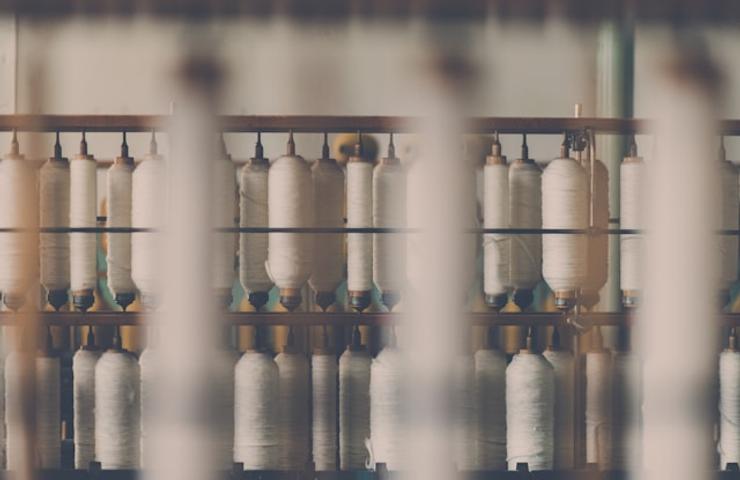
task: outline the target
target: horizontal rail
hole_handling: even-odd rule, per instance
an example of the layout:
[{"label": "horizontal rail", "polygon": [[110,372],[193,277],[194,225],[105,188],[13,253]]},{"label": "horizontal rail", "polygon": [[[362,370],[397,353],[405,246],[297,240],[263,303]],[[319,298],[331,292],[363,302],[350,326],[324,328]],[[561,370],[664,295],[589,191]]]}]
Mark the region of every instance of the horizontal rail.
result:
[{"label": "horizontal rail", "polygon": [[[328,325],[337,326],[350,326],[357,325],[380,326],[397,325],[402,319],[401,313],[350,312],[336,313],[302,312],[287,313],[283,312],[227,312],[222,315],[225,322],[235,325],[267,325],[312,326]],[[518,313],[473,312],[468,315],[472,324],[479,326],[548,326],[574,324],[585,327],[630,325],[633,321],[630,312],[592,313],[581,314],[576,318],[572,315],[558,312]],[[42,323],[59,326],[112,325],[146,325],[148,315],[143,313],[114,311],[98,312],[45,312],[38,314]],[[724,313],[717,315],[726,326],[740,326],[740,313]],[[0,325],[14,325],[17,316],[11,312],[0,312]]]},{"label": "horizontal rail", "polygon": [[[225,227],[212,229],[214,232],[225,233],[281,233],[314,234],[409,234],[419,233],[423,230],[415,228],[362,227]],[[530,235],[632,235],[648,233],[644,230],[634,229],[603,229],[599,228],[579,229],[572,229],[556,228],[552,229],[530,228],[471,228],[461,233],[480,234]],[[160,230],[150,228],[130,227],[102,227],[41,227],[37,229],[9,228],[0,228],[0,233],[12,233],[35,232],[56,234],[61,233],[156,233]],[[722,229],[714,232],[719,235],[734,236],[740,235],[740,229]]]},{"label": "horizontal rail", "polygon": [[[307,115],[281,116],[271,115],[259,116],[230,115],[218,117],[220,128],[226,132],[282,132],[321,133],[325,132],[402,133],[419,132],[423,117],[379,116],[329,116]],[[171,123],[171,115],[47,115],[13,114],[0,116],[0,131],[4,131],[69,132],[145,132],[153,130],[165,130]],[[500,133],[561,134],[565,131],[579,131],[587,128],[599,133],[624,134],[644,133],[652,130],[652,121],[644,119],[619,118],[522,117],[473,117],[466,120],[464,130],[468,133],[491,133],[496,131]],[[735,136],[740,135],[740,119],[721,121],[718,133]]]}]

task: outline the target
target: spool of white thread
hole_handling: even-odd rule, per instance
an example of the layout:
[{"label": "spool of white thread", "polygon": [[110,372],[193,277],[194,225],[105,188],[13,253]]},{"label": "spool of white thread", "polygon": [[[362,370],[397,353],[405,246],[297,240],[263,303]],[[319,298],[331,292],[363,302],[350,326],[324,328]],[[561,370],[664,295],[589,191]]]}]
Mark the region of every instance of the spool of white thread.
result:
[{"label": "spool of white thread", "polygon": [[236,364],[239,358],[238,353],[230,349],[223,349],[216,352],[213,365],[214,369],[213,376],[215,380],[215,393],[214,398],[216,403],[215,408],[216,425],[214,429],[214,458],[217,468],[222,471],[227,471],[233,466],[234,452],[234,425],[235,377],[234,373]]},{"label": "spool of white thread", "polygon": [[[644,228],[644,206],[642,202],[645,174],[645,165],[642,158],[637,156],[636,146],[633,139],[631,152],[623,161],[620,166],[620,228],[625,229],[636,229],[640,230]],[[624,305],[629,306],[635,306],[642,286],[643,234],[626,234],[620,236],[620,281]]]},{"label": "spool of white thread", "polygon": [[317,471],[332,471],[337,469],[337,380],[338,370],[336,357],[333,352],[326,350],[315,351],[312,356],[311,365],[312,395],[312,442],[313,462]]},{"label": "spool of white thread", "polygon": [[[542,181],[543,229],[585,229],[588,225],[587,183],[584,169],[576,160],[569,158],[567,144],[561,147],[561,157],[550,162],[543,172]],[[587,275],[587,237],[582,234],[552,234],[543,236],[543,276],[555,294],[557,304],[563,306],[574,300],[576,292],[583,286]]]},{"label": "spool of white thread", "polygon": [[506,470],[506,370],[507,364],[505,355],[497,349],[488,348],[479,350],[475,353],[475,386],[478,408],[477,470]]},{"label": "spool of white thread", "polygon": [[[258,135],[258,139],[255,156],[242,169],[239,177],[240,227],[268,227],[268,178],[269,160],[263,157],[262,146]],[[244,289],[249,295],[250,302],[258,309],[267,302],[267,295],[272,286],[272,281],[266,272],[266,263],[268,255],[268,233],[240,233],[239,254],[239,273],[240,281]]]},{"label": "spool of white thread", "polygon": [[[149,154],[145,156],[135,169],[132,178],[132,225],[139,228],[161,229],[164,225],[166,214],[165,202],[166,196],[166,167],[163,156],[157,154],[157,146],[153,133]],[[150,232],[140,232],[131,234],[131,263],[132,277],[141,295],[141,299],[145,306],[152,308],[156,305],[160,272],[158,267],[160,262],[159,258],[161,253],[160,247],[159,234]]]},{"label": "spool of white thread", "polygon": [[[542,228],[542,172],[535,162],[528,158],[524,144],[522,158],[514,161],[509,168],[509,219],[511,228]],[[515,290],[531,292],[541,280],[542,256],[542,235],[536,234],[528,235],[512,235],[511,240],[510,281]],[[518,296],[515,291],[515,302]]]},{"label": "spool of white thread", "polygon": [[237,363],[235,371],[235,434],[234,461],[243,463],[246,470],[274,470],[279,468],[281,451],[279,428],[279,378],[277,364],[267,352],[247,351]]},{"label": "spool of white thread", "polygon": [[279,424],[281,457],[280,458],[280,470],[300,470],[306,467],[310,457],[309,444],[309,435],[310,369],[306,355],[286,346],[286,350],[276,356],[275,361],[278,367],[279,379],[279,394],[280,416]]},{"label": "spool of white thread", "polygon": [[128,352],[119,350],[108,350],[98,360],[95,371],[95,447],[96,459],[100,462],[103,469],[134,469],[140,466],[140,367],[135,357]]},{"label": "spool of white thread", "polygon": [[475,383],[476,371],[475,362],[471,354],[458,357],[455,361],[453,384],[453,417],[454,457],[457,469],[461,471],[470,471],[478,469],[477,449],[478,429],[478,417],[477,398],[475,394]]},{"label": "spool of white thread", "polygon": [[[49,227],[64,228],[69,226],[70,192],[70,171],[68,159],[62,157],[61,148],[57,140],[55,147],[55,155],[47,160],[39,171],[39,197],[40,201],[39,210],[40,215],[39,219],[41,227]],[[46,290],[49,302],[55,308],[59,308],[68,301],[67,291],[70,285],[70,268],[69,233],[40,233],[40,281]]]},{"label": "spool of white thread", "polygon": [[[344,173],[335,160],[329,157],[329,149],[325,135],[322,157],[315,162],[312,168],[314,199],[315,226],[319,228],[343,228],[344,192]],[[344,237],[340,234],[323,234],[318,238],[314,239],[313,248],[313,262],[312,271],[309,283],[316,294],[316,302],[324,310],[335,301],[335,291],[343,280],[344,258]]]},{"label": "spool of white thread", "polygon": [[[740,217],[740,205],[738,201],[739,190],[738,185],[738,172],[736,167],[730,162],[725,159],[723,153],[720,164],[721,193],[721,229],[730,230],[737,230]],[[738,237],[734,235],[720,235],[720,250],[720,287],[727,292],[737,279],[738,261]]]},{"label": "spool of white thread", "polygon": [[152,393],[155,388],[159,371],[157,359],[157,351],[150,346],[143,350],[139,358],[140,378],[140,463],[142,468],[147,468],[149,464],[148,458],[151,458],[152,447],[149,435],[149,426],[153,415],[152,408],[153,402]]},{"label": "spool of white thread", "polygon": [[[271,228],[284,227],[304,228],[313,226],[313,185],[310,168],[304,158],[295,154],[295,147],[291,132],[287,154],[275,160],[269,169],[268,182],[268,204],[269,224]],[[310,275],[311,265],[312,241],[311,235],[295,233],[270,233],[267,269],[271,279],[280,290],[281,303],[291,311],[301,303],[301,290]]]},{"label": "spool of white thread", "polygon": [[[89,155],[87,151],[87,145],[84,134],[80,146],[80,152],[74,156],[70,164],[70,227],[81,227],[92,228],[96,227],[97,211],[97,164],[93,155]],[[71,286],[73,301],[78,309],[85,310],[91,306],[93,301],[93,292],[97,284],[96,243],[96,234],[73,232],[70,236],[70,256]]]},{"label": "spool of white thread", "polygon": [[[29,229],[34,227],[37,213],[38,197],[36,171],[19,151],[17,141],[14,137],[11,150],[0,163],[0,228],[11,228]],[[3,301],[10,309],[18,309],[24,304],[27,291],[36,275],[36,266],[32,261],[36,244],[34,232],[0,232],[0,290],[3,295]]]},{"label": "spool of white thread", "polygon": [[730,346],[719,354],[719,417],[720,435],[718,449],[720,456],[720,469],[725,470],[728,463],[740,463],[740,353],[736,348],[736,340],[733,332],[730,338]]},{"label": "spool of white thread", "polygon": [[36,357],[36,453],[38,460],[38,466],[43,469],[59,469],[61,464],[60,395],[60,361],[58,357],[41,355]]},{"label": "spool of white thread", "polygon": [[[132,227],[132,177],[134,169],[134,159],[128,155],[128,148],[124,133],[124,138],[121,150],[121,155],[117,157],[107,173],[107,195],[108,207],[107,226],[112,227]],[[107,271],[108,285],[118,304],[124,309],[134,300],[136,287],[131,276],[131,233],[108,233]]]},{"label": "spool of white thread", "polygon": [[634,466],[640,465],[641,435],[638,422],[640,413],[640,403],[639,380],[639,360],[634,353],[627,351],[614,351],[612,359],[613,398],[612,441],[613,450],[611,467],[620,470],[626,470]]},{"label": "spool of white thread", "polygon": [[339,433],[340,466],[341,470],[359,470],[365,468],[367,453],[365,446],[365,439],[370,437],[370,386],[371,358],[356,336],[356,341],[345,350],[339,359],[339,420],[340,424]]},{"label": "spool of white thread", "polygon": [[372,362],[370,381],[370,422],[372,453],[375,463],[385,463],[388,470],[398,471],[403,469],[405,456],[404,425],[403,390],[404,378],[403,374],[404,362],[402,354],[396,347],[385,347]]},{"label": "spool of white thread", "polygon": [[586,407],[585,411],[586,437],[586,462],[598,465],[601,470],[611,467],[611,450],[612,394],[612,356],[608,350],[598,347],[597,349],[586,354]]},{"label": "spool of white thread", "polygon": [[10,471],[17,471],[22,465],[21,451],[22,447],[22,425],[20,405],[21,405],[20,391],[21,387],[20,354],[16,352],[11,352],[6,358],[4,364],[4,417],[5,435],[1,436],[4,443],[5,461],[5,468]]},{"label": "spool of white thread", "polygon": [[74,418],[74,439],[75,453],[74,464],[76,469],[88,469],[91,462],[95,460],[95,368],[101,352],[85,347],[76,352],[73,358],[73,396]]},{"label": "spool of white thread", "polygon": [[[363,157],[361,139],[358,138],[354,153],[349,159],[346,167],[347,173],[347,227],[352,228],[373,227],[373,163]],[[347,287],[350,299],[350,303],[354,308],[362,310],[370,304],[370,293],[373,287],[373,254],[372,235],[361,233],[349,233],[347,241]]]},{"label": "spool of white thread", "polygon": [[[373,222],[375,227],[391,228],[402,228],[406,226],[406,177],[405,170],[396,156],[392,136],[388,148],[388,156],[382,160],[374,169],[372,182]],[[405,277],[402,267],[405,263],[406,238],[399,234],[381,234],[375,233],[373,237],[373,251],[372,255],[374,283],[381,292],[384,304],[391,310],[399,300]]]},{"label": "spool of white thread", "polygon": [[[214,228],[234,228],[237,211],[237,201],[236,168],[228,153],[221,137],[221,155],[212,163],[213,187],[212,193],[213,197],[211,218]],[[212,278],[214,290],[218,299],[218,304],[228,307],[232,300],[232,290],[235,278],[236,232],[213,232],[213,269]]]},{"label": "spool of white thread", "polygon": [[555,397],[554,374],[553,368],[545,358],[528,348],[515,355],[506,370],[507,459],[509,470],[515,470],[518,463],[527,463],[530,471],[553,469],[554,447],[554,417]]},{"label": "spool of white thread", "polygon": [[[587,243],[588,256],[587,261],[587,276],[581,292],[584,304],[590,309],[598,302],[599,292],[606,283],[608,276],[608,244],[609,240],[607,235],[589,235]],[[609,229],[609,183],[608,170],[601,160],[593,159],[594,170],[593,175],[593,226],[600,229]],[[590,155],[587,155],[582,163],[588,183],[591,179],[591,166]],[[587,201],[590,202],[590,195],[587,195]],[[587,203],[587,212],[589,207]]]},{"label": "spool of white thread", "polygon": [[569,351],[560,349],[556,346],[549,346],[542,355],[553,367],[555,378],[555,390],[554,447],[554,469],[559,470],[568,470],[573,468],[574,464],[574,363],[573,355]]},{"label": "spool of white thread", "polygon": [[[509,168],[506,162],[506,157],[501,155],[501,146],[497,137],[492,148],[492,154],[487,157],[484,169],[484,228],[509,228]],[[508,299],[508,289],[510,285],[509,273],[510,267],[509,255],[510,251],[510,241],[509,236],[500,234],[485,234],[483,238],[484,268],[484,289],[486,305],[498,310],[505,306]]]}]

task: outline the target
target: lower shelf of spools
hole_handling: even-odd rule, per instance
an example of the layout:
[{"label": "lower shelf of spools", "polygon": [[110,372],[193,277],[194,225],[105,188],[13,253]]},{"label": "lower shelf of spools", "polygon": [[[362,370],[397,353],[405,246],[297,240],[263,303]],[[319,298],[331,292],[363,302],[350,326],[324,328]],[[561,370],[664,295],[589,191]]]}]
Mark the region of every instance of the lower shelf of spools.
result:
[{"label": "lower shelf of spools", "polygon": [[[263,470],[235,471],[217,473],[211,478],[226,480],[377,480],[401,478],[404,474],[396,472],[360,470],[354,471],[275,471]],[[456,478],[462,480],[512,480],[529,478],[533,480],[625,480],[634,476],[634,472],[618,471],[614,470],[602,471],[594,469],[582,469],[578,470],[548,471],[488,471],[460,472],[449,476],[450,480]],[[142,470],[60,470],[38,470],[36,480],[137,480],[142,477]],[[740,471],[734,470],[714,472],[715,478],[722,480],[740,480]],[[0,479],[13,479],[12,472],[1,471]]]}]

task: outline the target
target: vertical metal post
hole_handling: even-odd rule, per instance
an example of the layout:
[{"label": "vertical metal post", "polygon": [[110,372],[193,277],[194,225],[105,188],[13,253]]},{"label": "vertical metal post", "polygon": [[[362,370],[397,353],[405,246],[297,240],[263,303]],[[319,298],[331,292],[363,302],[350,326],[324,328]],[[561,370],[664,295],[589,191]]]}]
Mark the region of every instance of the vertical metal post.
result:
[{"label": "vertical metal post", "polygon": [[[600,117],[632,117],[634,97],[634,25],[629,21],[617,22],[611,21],[602,24],[598,34],[597,69],[597,84],[596,115]],[[620,163],[628,149],[628,138],[616,135],[599,136],[597,153],[609,171],[609,194],[610,228],[618,228],[618,221],[611,221],[619,218],[619,171]],[[597,308],[603,311],[616,311],[620,309],[621,298],[619,284],[619,237],[612,234],[609,238],[609,273],[607,282],[600,296],[600,302]]]}]

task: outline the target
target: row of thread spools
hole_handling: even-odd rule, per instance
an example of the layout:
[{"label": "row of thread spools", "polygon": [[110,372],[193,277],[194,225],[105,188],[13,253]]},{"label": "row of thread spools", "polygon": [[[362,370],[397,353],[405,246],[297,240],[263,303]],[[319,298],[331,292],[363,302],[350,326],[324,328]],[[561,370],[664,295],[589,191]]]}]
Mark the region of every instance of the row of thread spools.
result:
[{"label": "row of thread spools", "polygon": [[[407,465],[405,371],[404,349],[392,338],[374,359],[367,351],[356,327],[351,342],[340,356],[326,346],[307,355],[297,348],[291,335],[279,355],[257,347],[242,353],[223,349],[213,356],[211,389],[212,437],[205,443],[212,446],[216,468],[225,470],[240,462],[248,470],[362,470],[384,464],[391,470],[402,470]],[[508,361],[506,355],[495,347],[494,330],[490,330],[488,346],[472,354],[458,356],[453,364],[450,397],[450,449],[458,470],[514,470],[523,463],[531,470],[571,469],[586,462],[605,468],[625,468],[639,450],[639,442],[627,441],[631,426],[636,428],[637,400],[630,397],[629,379],[637,370],[635,355],[625,350],[611,351],[602,347],[598,333],[591,349],[585,356],[585,415],[576,412],[575,359],[568,349],[560,348],[556,329],[545,352],[535,351],[530,333],[523,348]],[[88,337],[87,344],[74,354],[73,363],[74,467],[86,470],[94,460],[104,469],[134,469],[152,466],[151,426],[157,417],[153,397],[159,376],[156,341],[139,356],[120,348],[119,340],[106,352],[95,348],[93,338]],[[50,353],[36,357],[36,410],[37,466],[53,470],[61,466],[59,358]],[[8,470],[16,470],[22,460],[18,396],[20,376],[18,354],[11,354],[5,362],[5,433],[2,437]],[[575,429],[585,428],[585,451],[576,453]],[[735,374],[740,364],[740,353],[736,353]]]},{"label": "row of thread spools", "polygon": [[[414,218],[407,218],[406,201],[425,187],[413,181],[415,171],[424,168],[424,161],[412,161],[408,168],[396,157],[391,137],[387,156],[376,165],[362,154],[362,143],[359,139],[345,169],[330,157],[325,139],[322,157],[311,166],[296,151],[291,134],[287,154],[269,162],[258,139],[255,156],[242,169],[236,182],[236,168],[221,141],[221,153],[213,162],[213,228],[234,227],[237,217],[240,227],[271,228],[393,228],[414,227]],[[525,138],[521,158],[508,162],[496,137],[483,169],[483,227],[497,229],[605,229],[609,228],[608,171],[589,149],[577,144],[573,157],[567,135],[558,157],[548,163],[544,171],[529,157]],[[324,309],[336,301],[334,292],[344,279],[344,236],[340,234],[315,236],[296,233],[221,233],[214,233],[212,273],[214,292],[228,304],[235,278],[234,259],[239,257],[239,279],[254,307],[263,307],[274,284],[279,288],[282,303],[291,310],[301,303],[301,290],[307,281],[316,293],[316,303]],[[484,235],[484,290],[488,306],[502,308],[512,290],[515,303],[522,307],[530,306],[533,289],[544,276],[559,305],[570,306],[578,295],[585,306],[594,305],[607,278],[607,235],[567,234],[496,234]],[[37,172],[20,152],[14,136],[11,152],[0,162],[1,228],[32,228],[37,217],[41,227],[55,229],[96,227],[96,159],[88,153],[84,133],[79,152],[69,162],[62,154],[58,139],[52,156]],[[14,310],[22,305],[34,278],[40,278],[52,306],[59,308],[68,302],[67,290],[71,290],[75,307],[84,312],[92,303],[97,280],[96,233],[77,232],[68,234],[47,231],[40,236],[40,269],[27,265],[35,247],[29,233],[0,232],[0,288],[6,305]],[[152,134],[151,151],[136,163],[129,155],[124,133],[124,143],[107,176],[108,228],[161,229],[166,219],[166,164]],[[414,254],[400,234],[348,233],[346,271],[350,305],[361,311],[369,305],[373,288],[377,287],[387,308],[394,308],[404,287],[403,258]],[[139,294],[145,306],[156,307],[159,251],[158,235],[146,232],[108,234],[108,286],[123,309]],[[621,228],[643,229],[640,196],[646,170],[633,142],[631,152],[622,162],[620,176]],[[640,234],[621,236],[621,284],[626,304],[634,304],[641,288]],[[722,158],[722,229],[738,228],[738,184],[736,168]],[[736,279],[737,237],[725,236],[721,239],[723,289]],[[471,227],[475,227],[475,200],[469,202]],[[470,168],[471,197],[475,192],[473,172]]]}]

